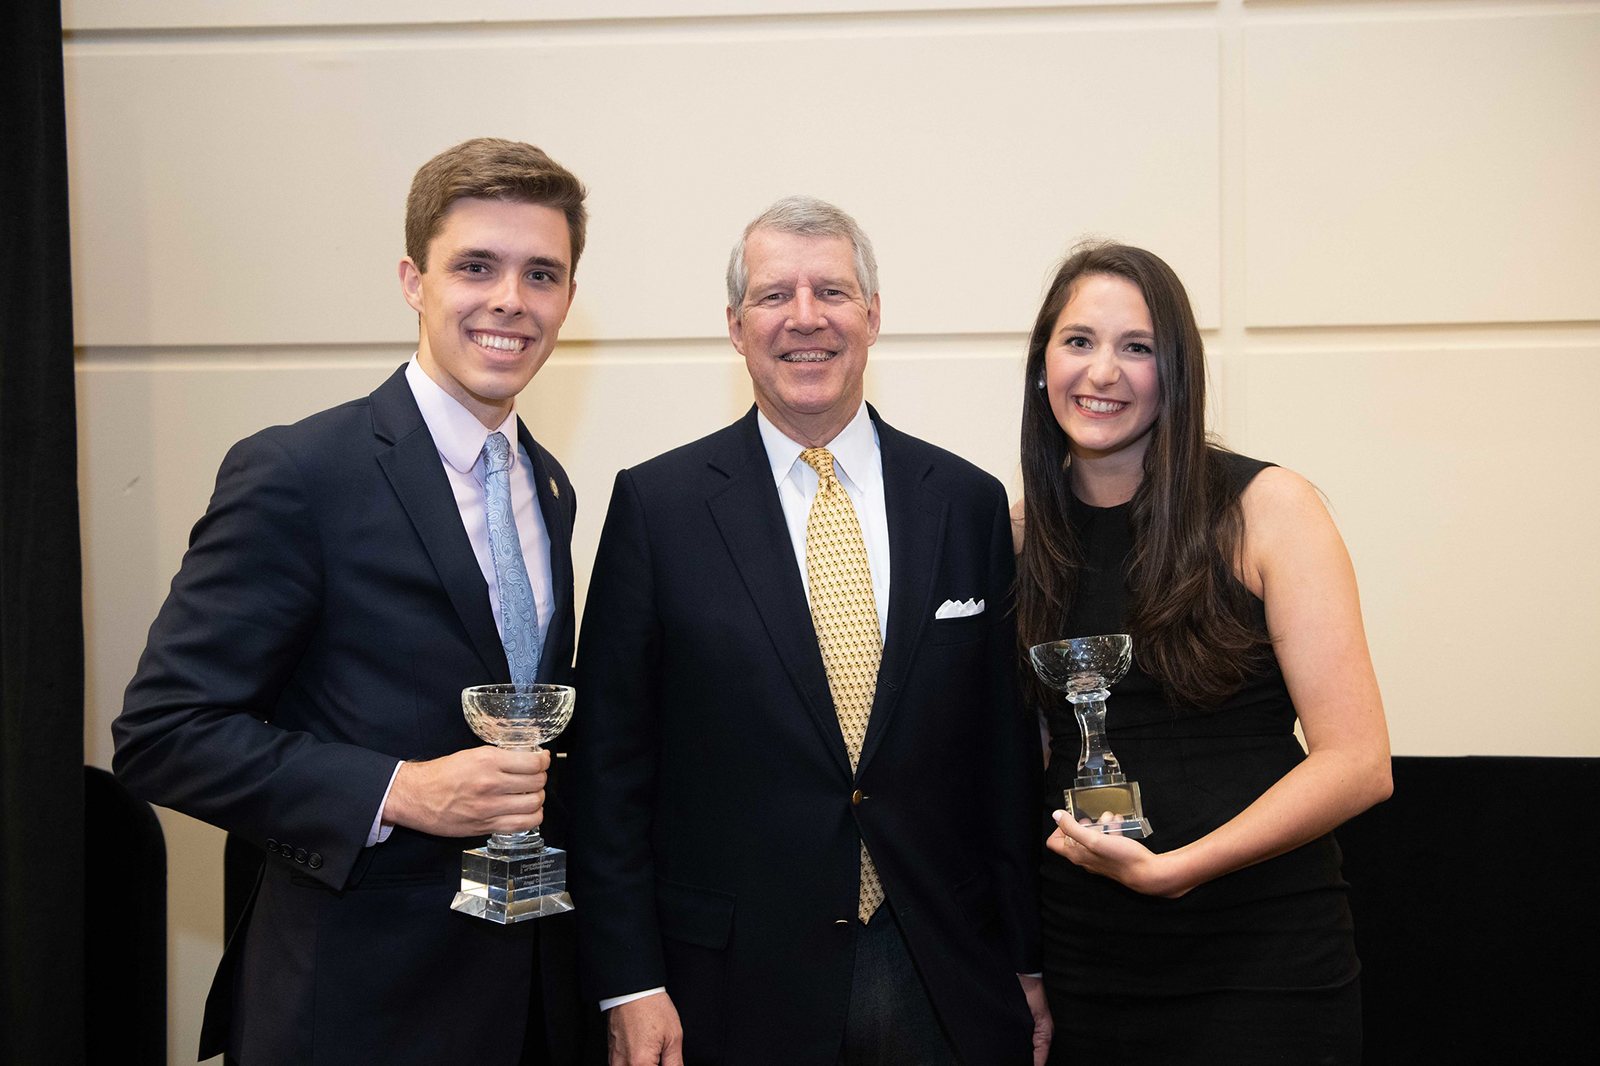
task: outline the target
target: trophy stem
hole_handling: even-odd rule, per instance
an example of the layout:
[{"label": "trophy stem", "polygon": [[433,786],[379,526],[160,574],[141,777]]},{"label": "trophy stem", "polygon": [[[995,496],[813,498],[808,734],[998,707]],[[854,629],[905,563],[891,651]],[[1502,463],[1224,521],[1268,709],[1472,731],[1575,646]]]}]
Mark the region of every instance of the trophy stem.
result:
[{"label": "trophy stem", "polygon": [[[494,833],[489,836],[486,849],[490,854],[503,855],[510,853],[524,854],[543,850],[545,844],[537,827],[510,833]],[[519,750],[535,752],[543,750],[540,744],[534,743],[530,745],[521,744],[515,745],[505,744],[499,745],[508,750]]]},{"label": "trophy stem", "polygon": [[1080,727],[1081,740],[1080,755],[1075,784],[1080,787],[1124,783],[1126,778],[1105,737],[1106,699],[1110,693],[1105,688],[1089,692],[1069,694],[1067,698],[1071,703]]}]

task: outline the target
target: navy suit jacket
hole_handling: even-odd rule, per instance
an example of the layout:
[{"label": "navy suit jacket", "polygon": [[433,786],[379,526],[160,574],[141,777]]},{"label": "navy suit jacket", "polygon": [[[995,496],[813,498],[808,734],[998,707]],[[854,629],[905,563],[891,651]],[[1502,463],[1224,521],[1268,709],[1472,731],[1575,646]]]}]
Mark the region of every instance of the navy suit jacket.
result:
[{"label": "navy suit jacket", "polygon": [[[836,1064],[849,1004],[861,840],[865,840],[939,1016],[965,1062],[989,1064],[1030,1062],[1031,1021],[1016,974],[1036,971],[1037,733],[1016,700],[1014,630],[1009,608],[1014,565],[1005,493],[997,481],[962,459],[891,429],[872,412],[880,443],[892,569],[887,628],[875,698],[857,774],[851,772],[792,544],[753,411],[727,429],[619,474],[598,551],[580,641],[572,783],[575,846],[571,860],[587,996],[606,998],[665,985],[682,1019],[689,1062]],[[942,601],[984,599],[979,616],[935,620]]]},{"label": "navy suit jacket", "polygon": [[[543,1004],[553,1062],[570,1062],[576,1053],[575,928],[568,914],[505,928],[449,910],[460,876],[460,852],[482,839],[442,839],[400,827],[375,848],[363,847],[398,759],[430,759],[483,743],[466,726],[459,701],[462,687],[510,680],[486,589],[437,450],[400,369],[370,396],[250,437],[231,448],[114,725],[116,775],[136,794],[236,833],[269,851],[263,875],[229,943],[207,1004],[201,1057],[228,1050],[246,1066],[298,1063],[515,1063],[522,1047],[535,965],[542,969]],[[569,681],[574,637],[571,536],[576,501],[566,474],[518,421],[519,440],[530,457],[550,542],[555,607],[539,671],[540,680]],[[543,832],[558,845],[565,835],[559,775],[553,768]]]}]

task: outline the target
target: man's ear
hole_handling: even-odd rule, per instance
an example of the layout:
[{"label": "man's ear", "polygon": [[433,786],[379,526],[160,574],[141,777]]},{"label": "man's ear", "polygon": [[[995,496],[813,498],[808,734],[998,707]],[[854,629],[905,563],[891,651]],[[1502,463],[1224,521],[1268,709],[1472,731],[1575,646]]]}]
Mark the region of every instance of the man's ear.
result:
[{"label": "man's ear", "polygon": [[421,284],[422,272],[410,257],[406,256],[399,263],[398,272],[404,297],[409,306],[418,313],[422,313]]},{"label": "man's ear", "polygon": [[870,347],[875,342],[880,328],[881,316],[879,294],[874,293],[868,305],[867,316],[870,333],[867,343]]},{"label": "man's ear", "polygon": [[730,306],[725,309],[730,339],[734,347],[741,355],[745,355],[744,350],[742,330],[742,322],[735,309]]}]

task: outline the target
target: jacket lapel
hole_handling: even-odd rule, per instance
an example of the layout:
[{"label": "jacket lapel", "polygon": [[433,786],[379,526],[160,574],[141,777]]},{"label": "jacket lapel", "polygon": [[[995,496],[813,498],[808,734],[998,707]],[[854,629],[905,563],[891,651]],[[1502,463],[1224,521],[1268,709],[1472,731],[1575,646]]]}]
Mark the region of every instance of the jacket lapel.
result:
[{"label": "jacket lapel", "polygon": [[378,462],[416,530],[445,590],[491,680],[498,682],[510,681],[509,668],[489,604],[487,587],[471,547],[437,449],[412,396],[402,368],[371,395],[375,436],[391,446],[378,454]]},{"label": "jacket lapel", "polygon": [[859,774],[869,763],[896,712],[905,677],[933,610],[931,599],[935,574],[941,564],[948,500],[925,484],[933,465],[925,458],[914,458],[911,439],[883,423],[874,409],[868,408],[877,428],[883,474],[891,563],[891,582],[887,630],[873,704],[858,770]]},{"label": "jacket lapel", "polygon": [[849,762],[834,707],[805,592],[794,559],[794,552],[753,410],[725,434],[726,447],[709,464],[729,479],[726,485],[708,496],[708,505],[737,570],[754,603],[781,662],[841,770],[848,775]]},{"label": "jacket lapel", "polygon": [[563,647],[571,617],[574,580],[571,550],[572,529],[568,516],[571,500],[564,505],[557,497],[557,487],[544,453],[518,418],[518,438],[531,461],[538,502],[549,540],[553,611],[543,646],[537,676],[543,682],[564,680],[556,676],[557,668],[571,665],[559,663],[551,649]]}]

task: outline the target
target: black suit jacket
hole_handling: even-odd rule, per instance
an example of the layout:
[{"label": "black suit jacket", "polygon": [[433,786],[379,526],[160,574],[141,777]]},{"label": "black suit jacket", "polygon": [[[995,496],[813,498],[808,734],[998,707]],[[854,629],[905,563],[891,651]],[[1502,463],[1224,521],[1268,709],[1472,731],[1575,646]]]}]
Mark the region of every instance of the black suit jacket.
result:
[{"label": "black suit jacket", "polygon": [[[399,827],[377,847],[363,847],[398,759],[429,759],[481,744],[462,718],[462,687],[510,680],[488,596],[440,458],[401,369],[369,397],[249,437],[230,450],[114,725],[116,774],[134,793],[234,832],[269,851],[263,875],[225,954],[207,1005],[201,1056],[229,1050],[246,1066],[298,1063],[515,1063],[523,1043],[534,965],[543,968],[543,1005],[554,1062],[571,1061],[576,1051],[575,928],[568,915],[506,928],[450,911],[463,851],[482,839],[442,839]],[[570,681],[574,626],[570,539],[576,501],[564,471],[518,422],[549,534],[555,607],[539,671],[540,680]],[[566,823],[553,773],[543,832],[559,845]]]},{"label": "black suit jacket", "polygon": [[[998,481],[957,457],[876,422],[883,467],[892,571],[886,637],[874,704],[857,773],[853,780],[792,545],[753,411],[732,427],[619,474],[589,589],[579,656],[579,708],[574,720],[572,888],[579,918],[586,994],[603,999],[665,984],[682,1018],[690,1061],[835,1064],[849,1001],[860,841],[865,840],[943,1024],[966,1062],[1028,1062],[1031,1025],[1016,973],[1036,971],[1036,737],[1016,698],[1010,592],[1014,567],[1005,495]],[[942,601],[983,598],[979,617],[934,620]]]}]

